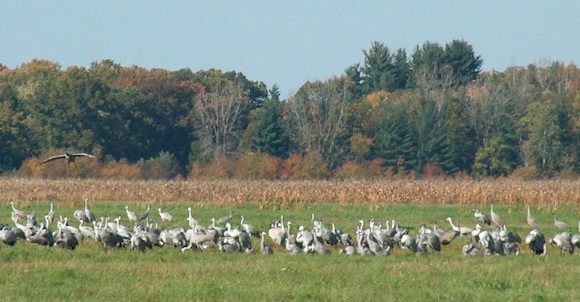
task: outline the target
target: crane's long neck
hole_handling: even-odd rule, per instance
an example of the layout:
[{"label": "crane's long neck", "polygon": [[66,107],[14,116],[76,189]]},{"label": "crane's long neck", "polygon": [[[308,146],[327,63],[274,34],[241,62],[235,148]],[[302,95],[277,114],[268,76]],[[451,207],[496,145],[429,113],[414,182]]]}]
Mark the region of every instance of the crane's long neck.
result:
[{"label": "crane's long neck", "polygon": [[191,220],[192,219],[191,208],[190,206],[188,209],[188,216],[190,219]]},{"label": "crane's long neck", "polygon": [[51,201],[50,206],[50,212],[53,212],[53,204]]},{"label": "crane's long neck", "polygon": [[448,219],[448,220],[453,229],[456,230],[458,229],[458,227],[454,225],[451,218]]},{"label": "crane's long neck", "polygon": [[240,224],[243,225],[244,221],[244,216],[241,216],[241,219]]}]

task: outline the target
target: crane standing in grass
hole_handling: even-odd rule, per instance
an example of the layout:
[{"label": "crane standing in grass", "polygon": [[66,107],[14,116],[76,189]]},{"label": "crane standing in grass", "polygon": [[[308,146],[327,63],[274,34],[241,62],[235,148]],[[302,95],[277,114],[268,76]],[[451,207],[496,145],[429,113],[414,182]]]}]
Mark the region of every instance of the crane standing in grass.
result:
[{"label": "crane standing in grass", "polygon": [[505,221],[496,213],[494,211],[493,205],[492,203],[490,212],[491,220],[496,226],[501,227],[504,225],[505,225]]},{"label": "crane standing in grass", "polygon": [[527,222],[530,227],[535,228],[537,227],[537,224],[535,219],[531,214],[530,207],[528,204],[527,211]]},{"label": "crane standing in grass", "polygon": [[166,212],[162,212],[162,209],[160,208],[158,208],[158,210],[160,217],[162,221],[171,221],[172,219],[172,215],[170,213]]},{"label": "crane standing in grass", "polygon": [[126,211],[128,219],[132,222],[135,223],[137,223],[138,219],[137,214],[136,216],[135,212],[129,210],[128,206],[125,206]]},{"label": "crane standing in grass", "polygon": [[563,229],[568,229],[569,227],[569,225],[563,221],[559,220],[555,217],[554,220],[554,226],[555,224],[558,228]]}]

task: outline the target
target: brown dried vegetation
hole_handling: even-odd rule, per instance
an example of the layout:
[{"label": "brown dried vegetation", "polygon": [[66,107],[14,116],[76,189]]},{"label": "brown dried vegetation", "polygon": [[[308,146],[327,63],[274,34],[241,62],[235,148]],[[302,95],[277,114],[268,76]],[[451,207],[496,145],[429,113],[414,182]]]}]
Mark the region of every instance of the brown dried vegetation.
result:
[{"label": "brown dried vegetation", "polygon": [[521,181],[508,179],[475,181],[469,180],[376,180],[354,181],[261,181],[220,180],[210,181],[205,180],[169,181],[113,180],[57,180],[2,178],[0,182],[0,201],[11,201],[28,202],[49,200],[70,202],[81,201],[85,198],[97,201],[170,202],[189,202],[235,206],[242,206],[246,203],[258,203],[263,208],[273,207],[284,208],[309,204],[334,203],[340,206],[352,204],[367,204],[372,208],[393,204],[442,204],[473,205],[500,204],[513,206],[522,205],[531,205],[553,211],[562,206],[580,206],[580,181],[570,180]]}]

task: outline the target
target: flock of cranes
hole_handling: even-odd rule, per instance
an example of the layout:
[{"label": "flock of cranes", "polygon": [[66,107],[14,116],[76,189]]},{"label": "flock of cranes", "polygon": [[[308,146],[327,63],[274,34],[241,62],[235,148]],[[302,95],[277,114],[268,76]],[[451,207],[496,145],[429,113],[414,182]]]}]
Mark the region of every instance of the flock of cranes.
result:
[{"label": "flock of cranes", "polygon": [[[271,254],[275,251],[285,251],[290,254],[331,254],[333,250],[346,255],[369,255],[384,256],[391,255],[395,247],[417,254],[431,254],[441,252],[443,246],[450,245],[456,237],[470,237],[469,243],[462,247],[462,253],[467,256],[504,255],[519,254],[521,244],[527,245],[533,255],[546,255],[546,244],[556,245],[562,253],[573,254],[580,246],[580,235],[571,233],[569,225],[555,218],[554,225],[564,230],[547,239],[538,226],[528,207],[527,222],[531,229],[523,241],[519,235],[507,228],[506,223],[491,206],[490,216],[475,209],[474,218],[479,221],[474,227],[464,226],[454,223],[451,217],[446,218],[452,228],[446,231],[439,228],[435,222],[432,227],[421,225],[415,235],[391,219],[383,226],[372,218],[367,221],[359,220],[352,235],[337,228],[335,224],[327,225],[313,214],[308,225],[301,225],[293,231],[291,221],[285,221],[283,216],[273,220],[267,230],[261,230],[250,224],[241,216],[238,224],[234,222],[233,212],[219,218],[212,218],[210,225],[204,226],[193,217],[191,207],[188,207],[187,226],[161,230],[150,218],[151,205],[139,216],[125,205],[126,219],[121,215],[115,217],[107,216],[96,218],[85,198],[84,208],[74,211],[73,216],[78,223],[78,228],[65,216],[59,215],[57,220],[52,202],[49,211],[39,224],[35,212],[27,213],[19,209],[10,201],[12,224],[0,225],[0,241],[9,246],[15,245],[18,240],[50,247],[55,246],[65,249],[73,250],[84,241],[91,240],[98,242],[106,249],[129,248],[142,252],[164,246],[172,246],[184,252],[188,250],[199,251],[214,249],[226,253],[252,253]],[[172,221],[174,216],[158,207],[158,218],[163,222]],[[254,248],[254,239],[259,241],[259,246]],[[580,234],[580,221],[577,229]],[[126,226],[121,221],[128,221]]]}]

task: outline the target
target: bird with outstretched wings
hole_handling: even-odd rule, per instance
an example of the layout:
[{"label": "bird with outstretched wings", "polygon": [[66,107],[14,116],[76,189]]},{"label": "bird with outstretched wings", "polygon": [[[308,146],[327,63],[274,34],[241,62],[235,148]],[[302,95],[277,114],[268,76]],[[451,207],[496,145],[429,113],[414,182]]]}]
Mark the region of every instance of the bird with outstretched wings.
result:
[{"label": "bird with outstretched wings", "polygon": [[69,153],[65,151],[64,154],[52,156],[42,161],[41,164],[44,164],[48,162],[60,159],[66,159],[67,161],[68,168],[69,172],[69,176],[71,173],[70,164],[72,163],[75,167],[75,168],[79,169],[76,165],[75,160],[78,157],[87,157],[94,158],[96,157],[92,155],[87,153]]}]

